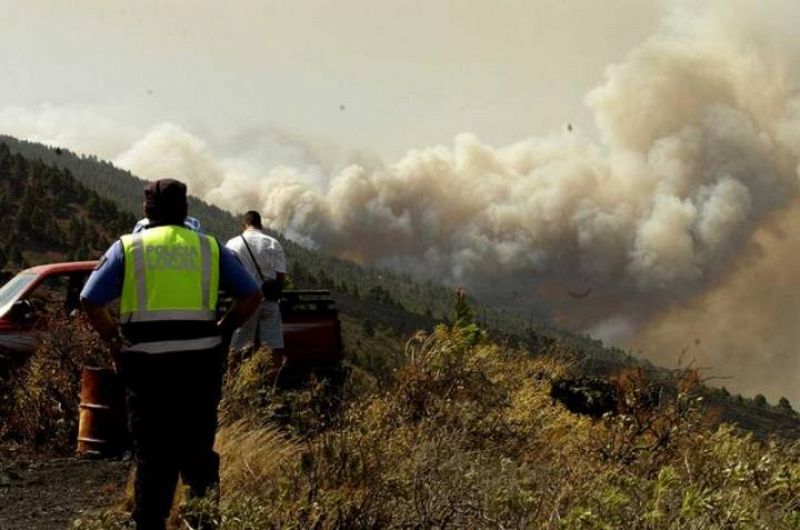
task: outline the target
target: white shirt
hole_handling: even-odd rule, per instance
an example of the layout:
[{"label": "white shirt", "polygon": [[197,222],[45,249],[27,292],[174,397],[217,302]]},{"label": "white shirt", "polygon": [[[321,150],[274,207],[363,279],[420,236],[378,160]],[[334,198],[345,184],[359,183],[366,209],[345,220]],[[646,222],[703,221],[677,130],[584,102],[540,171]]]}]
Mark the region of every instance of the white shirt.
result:
[{"label": "white shirt", "polygon": [[256,259],[264,280],[276,279],[278,273],[286,273],[285,255],[280,243],[274,238],[257,229],[249,228],[241,235],[231,239],[226,243],[226,247],[235,252],[245,267],[257,281],[260,285],[262,280],[244,243],[242,236],[246,239],[251,252]]}]

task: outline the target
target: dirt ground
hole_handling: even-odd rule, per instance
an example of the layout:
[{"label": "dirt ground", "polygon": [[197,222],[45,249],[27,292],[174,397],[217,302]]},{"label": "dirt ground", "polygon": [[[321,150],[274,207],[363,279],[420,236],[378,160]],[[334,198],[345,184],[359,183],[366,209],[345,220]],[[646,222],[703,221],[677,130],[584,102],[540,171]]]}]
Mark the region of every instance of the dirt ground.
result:
[{"label": "dirt ground", "polygon": [[0,450],[0,530],[63,530],[72,527],[72,521],[84,515],[121,505],[131,463],[119,460],[92,460],[73,458],[58,458],[48,459],[41,456],[20,455]]}]

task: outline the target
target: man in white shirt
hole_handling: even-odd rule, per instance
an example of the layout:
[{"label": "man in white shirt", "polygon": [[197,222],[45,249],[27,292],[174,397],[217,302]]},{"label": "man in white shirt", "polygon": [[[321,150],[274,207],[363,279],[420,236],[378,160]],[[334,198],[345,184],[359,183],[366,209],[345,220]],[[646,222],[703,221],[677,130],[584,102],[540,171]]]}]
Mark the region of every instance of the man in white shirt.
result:
[{"label": "man in white shirt", "polygon": [[244,229],[241,235],[227,241],[226,247],[232,250],[239,258],[245,267],[262,287],[266,281],[267,286],[262,289],[265,293],[265,298],[257,312],[233,334],[231,349],[240,350],[252,347],[257,348],[262,345],[267,345],[273,350],[283,348],[284,344],[281,326],[281,316],[276,293],[280,291],[285,280],[286,266],[284,252],[279,242],[274,238],[264,233],[260,214],[255,211],[248,211],[244,217]]}]

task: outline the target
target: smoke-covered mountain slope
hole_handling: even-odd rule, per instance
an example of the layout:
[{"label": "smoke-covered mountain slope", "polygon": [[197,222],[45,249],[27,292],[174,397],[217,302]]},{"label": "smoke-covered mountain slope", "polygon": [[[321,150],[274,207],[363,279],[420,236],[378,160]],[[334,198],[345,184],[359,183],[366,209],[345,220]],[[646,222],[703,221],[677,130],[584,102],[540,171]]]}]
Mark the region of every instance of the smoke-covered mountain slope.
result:
[{"label": "smoke-covered mountain slope", "polygon": [[[361,322],[362,330],[371,330],[376,324],[384,329],[379,334],[382,341],[394,342],[393,349],[400,352],[409,333],[422,329],[429,329],[438,322],[452,319],[453,289],[430,281],[418,283],[409,276],[387,270],[361,266],[300,245],[276,233],[286,250],[292,282],[298,288],[328,288],[334,291],[338,305],[351,322]],[[71,205],[72,216],[96,222],[85,231],[99,234],[96,242],[79,245],[66,252],[55,246],[45,253],[35,251],[30,245],[22,250],[28,264],[47,260],[95,258],[114,236],[131,228],[140,208],[143,180],[93,156],[79,156],[67,150],[0,136],[0,154],[7,151],[7,159],[20,167],[33,168],[32,172],[50,175],[50,180],[37,181],[37,195],[45,198],[57,196],[59,190],[76,190],[82,198],[81,206]],[[509,311],[490,307],[471,300],[476,318],[498,341],[523,345],[532,351],[563,352],[572,362],[577,360],[576,371],[588,375],[610,374],[634,366],[657,372],[662,371],[645,360],[634,357],[617,348],[606,347],[599,341],[564,331],[551,324]],[[800,438],[800,421],[788,402],[771,407],[761,395],[751,399],[731,395],[724,389],[709,388],[704,396],[721,421],[731,422],[763,435],[775,433],[792,438]],[[238,223],[234,215],[192,197],[191,213],[200,219],[206,231],[223,240],[237,233]],[[376,345],[364,341],[357,349],[369,350]],[[16,241],[41,242],[45,239],[29,237]],[[107,212],[107,217],[98,217],[98,212]],[[58,223],[66,221],[57,214]]]},{"label": "smoke-covered mountain slope", "polygon": [[[303,246],[276,234],[284,246],[289,264],[290,274],[299,287],[326,287],[349,295],[351,309],[366,318],[370,315],[387,318],[394,328],[409,330],[423,322],[447,319],[452,306],[452,289],[432,282],[417,283],[409,276],[382,269],[361,266]],[[113,201],[123,210],[138,215],[141,210],[143,180],[130,173],[94,156],[80,156],[68,150],[16,139],[5,135],[0,135],[0,140],[13,152],[68,171],[80,182],[103,198]],[[638,361],[618,348],[605,348],[600,341],[562,331],[545,322],[504,310],[475,303],[477,318],[489,328],[514,340],[529,343],[544,340],[561,342],[573,351],[579,352],[596,364],[625,365]],[[190,213],[201,221],[204,230],[224,241],[238,232],[239,224],[232,214],[193,197],[190,201]]]}]

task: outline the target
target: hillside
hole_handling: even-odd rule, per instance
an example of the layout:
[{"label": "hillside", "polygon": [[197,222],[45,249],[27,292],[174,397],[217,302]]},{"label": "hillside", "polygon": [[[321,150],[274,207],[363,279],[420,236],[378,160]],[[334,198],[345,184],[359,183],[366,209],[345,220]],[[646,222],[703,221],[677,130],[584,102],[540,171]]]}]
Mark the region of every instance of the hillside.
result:
[{"label": "hillside", "polygon": [[[433,322],[447,319],[452,305],[452,289],[429,281],[417,282],[409,276],[388,270],[362,266],[300,245],[275,233],[285,248],[290,273],[297,287],[332,288],[338,292],[394,309],[385,314],[383,320],[400,329],[406,329],[403,322],[420,321]],[[44,163],[68,171],[80,182],[103,198],[113,201],[123,210],[139,217],[141,210],[143,180],[132,174],[94,156],[80,156],[62,148],[54,148],[1,135],[0,142],[5,143],[12,152],[21,154],[29,160],[40,160]],[[556,341],[599,366],[619,366],[642,361],[617,348],[606,347],[599,341],[558,329],[545,322],[508,311],[484,305],[472,300],[479,321],[488,328],[508,337],[513,341],[533,345],[540,341]],[[239,224],[232,214],[192,197],[190,201],[190,213],[201,220],[204,230],[224,241],[237,233]]]},{"label": "hillside", "polygon": [[[267,351],[228,367],[218,443],[223,462],[221,512],[189,503],[187,508],[221,518],[225,529],[297,528],[340,529],[413,528],[797,528],[800,523],[800,420],[788,404],[774,406],[704,386],[699,373],[690,369],[670,371],[627,361],[625,356],[579,349],[581,344],[600,345],[511,315],[480,306],[454,308],[452,291],[441,286],[420,284],[389,272],[367,269],[285,242],[294,252],[291,275],[298,286],[335,287],[342,323],[348,377],[343,387],[316,379],[297,391],[276,390],[276,372]],[[41,345],[0,397],[0,526],[5,528],[70,527],[104,529],[129,527],[124,507],[127,461],[94,465],[65,457],[73,452],[77,426],[79,368],[88,364],[107,364],[107,353],[92,331],[72,319],[49,325]],[[29,160],[0,144],[0,197],[9,220],[1,241],[13,267],[46,260],[96,256],[119,231],[128,231],[136,217],[78,183],[68,169]],[[551,381],[612,372],[619,401],[612,411],[598,419],[572,412],[552,397]],[[522,323],[526,337],[494,329],[482,331],[470,322],[473,313],[487,322],[487,314],[509,316],[499,322],[513,331],[513,322]],[[728,421],[759,435],[730,427]]]},{"label": "hillside", "polygon": [[47,165],[40,161],[32,161],[18,154],[13,154],[5,144],[0,143],[0,209],[3,213],[3,222],[0,226],[0,268],[18,268],[47,261],[74,259],[97,255],[104,251],[120,232],[128,229],[135,220],[132,214],[120,211],[114,202],[103,198],[75,180],[67,170]]},{"label": "hillside", "polygon": [[[505,348],[474,336],[467,326],[439,326],[433,333],[416,335],[398,358],[393,374],[379,386],[370,374],[354,367],[349,383],[341,390],[319,383],[298,391],[274,393],[269,352],[259,352],[228,372],[217,445],[223,464],[220,509],[203,502],[186,502],[182,510],[220,521],[227,530],[296,528],[324,530],[545,528],[550,529],[727,529],[733,528],[796,529],[800,523],[800,446],[783,440],[764,442],[725,426],[711,426],[691,370],[673,374],[676,391],[652,402],[653,383],[634,374],[621,381],[624,399],[615,413],[596,419],[574,414],[550,398],[548,380],[562,376],[569,368],[551,355]],[[126,514],[120,508],[80,517],[80,528],[100,529],[125,528]],[[355,332],[355,340],[367,341],[369,336]],[[172,529],[181,527],[176,517]]]},{"label": "hillside", "polygon": [[474,336],[467,326],[442,327],[411,339],[395,373],[382,392],[356,379],[346,391],[343,410],[313,406],[325,400],[325,390],[318,387],[288,398],[293,411],[291,431],[279,431],[253,403],[258,383],[257,356],[232,374],[225,398],[220,445],[224,462],[223,481],[229,492],[223,503],[222,516],[232,528],[493,528],[635,529],[688,528],[796,528],[800,521],[800,446],[782,441],[764,443],[724,426],[715,429],[702,405],[702,389],[690,369],[671,375],[676,392],[652,401],[653,381],[633,373],[620,381],[624,398],[617,412],[597,420],[571,413],[550,398],[549,381],[570,371],[552,352],[512,350]]},{"label": "hillside", "polygon": [[[95,157],[81,157],[68,151],[0,136],[0,203],[11,221],[0,227],[0,241],[7,268],[19,267],[21,258],[26,265],[51,260],[96,258],[112,240],[132,227],[141,204],[142,180]],[[399,352],[410,333],[452,320],[453,289],[430,282],[417,283],[407,275],[366,267],[303,247],[276,234],[286,249],[291,279],[295,287],[332,289],[342,312],[365,329],[381,327],[383,337],[391,337],[394,352]],[[638,366],[655,375],[661,370],[616,348],[607,348],[599,341],[559,330],[549,324],[471,301],[476,319],[496,341],[541,352],[558,352],[567,359],[576,374],[593,375],[613,374],[632,366]],[[792,438],[800,438],[800,421],[790,405],[772,406],[763,401],[728,395],[725,390],[705,388],[705,397],[720,421],[733,422],[762,435],[777,433]],[[231,214],[192,198],[190,211],[200,219],[205,229],[223,240],[236,232],[237,222]]]}]

